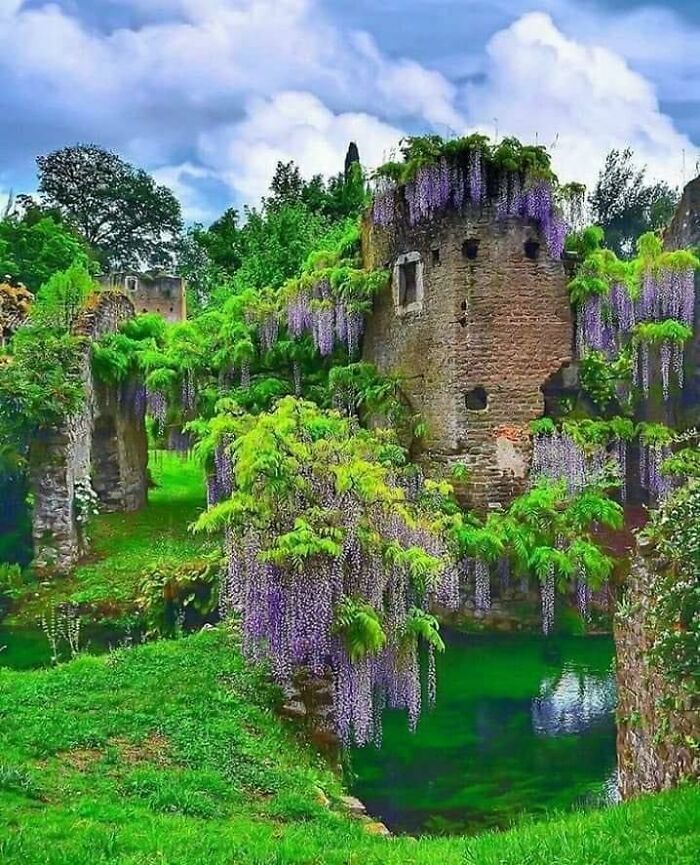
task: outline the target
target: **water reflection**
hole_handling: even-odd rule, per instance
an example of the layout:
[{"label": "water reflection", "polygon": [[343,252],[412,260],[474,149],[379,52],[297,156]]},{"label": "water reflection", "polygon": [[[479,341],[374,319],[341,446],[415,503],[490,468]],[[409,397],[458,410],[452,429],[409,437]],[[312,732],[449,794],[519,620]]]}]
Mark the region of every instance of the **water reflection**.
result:
[{"label": "water reflection", "polygon": [[613,646],[610,638],[551,638],[546,640],[533,636],[470,635],[446,632],[447,651],[438,660],[438,694],[436,708],[422,717],[415,735],[408,733],[404,714],[390,712],[385,718],[382,749],[366,748],[352,752],[353,792],[395,832],[426,833],[462,833],[509,826],[524,815],[606,803],[615,789],[615,688],[612,670]]},{"label": "water reflection", "polygon": [[541,684],[539,696],[532,701],[532,722],[534,731],[539,735],[554,736],[576,734],[583,732],[594,725],[607,722],[614,711],[616,703],[616,693],[615,682],[612,674],[602,678],[587,672],[566,670],[559,676],[546,679]]}]

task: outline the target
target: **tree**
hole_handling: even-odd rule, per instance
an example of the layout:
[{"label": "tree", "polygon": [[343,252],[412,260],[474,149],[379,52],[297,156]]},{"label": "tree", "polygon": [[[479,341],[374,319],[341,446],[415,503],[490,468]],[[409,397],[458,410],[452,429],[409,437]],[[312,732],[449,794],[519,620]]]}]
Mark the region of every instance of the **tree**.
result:
[{"label": "tree", "polygon": [[34,294],[55,272],[66,270],[75,262],[87,268],[91,266],[89,251],[83,240],[54,214],[48,214],[35,207],[24,212],[21,216],[15,212],[0,221],[0,278],[10,277],[13,282],[21,282]]},{"label": "tree", "polygon": [[172,264],[176,241],[182,229],[181,209],[177,199],[167,187],[158,185],[148,173],[125,162],[117,155],[93,145],[76,145],[38,158],[41,202],[43,206],[57,209],[80,233],[96,254],[102,266],[107,269],[138,267],[165,267]]},{"label": "tree", "polygon": [[589,198],[593,221],[604,229],[607,246],[619,255],[629,257],[634,251],[634,243],[637,237],[647,232],[656,230],[668,224],[678,203],[679,197],[677,191],[664,182],[646,183],[646,167],[639,169],[634,165],[632,149],[611,150],[600,173],[596,186]]},{"label": "tree", "polygon": [[78,263],[75,263],[65,270],[56,272],[42,287],[39,291],[31,312],[32,323],[52,328],[66,333],[70,332],[79,314],[84,308],[90,296],[95,290],[96,286],[88,270]]}]

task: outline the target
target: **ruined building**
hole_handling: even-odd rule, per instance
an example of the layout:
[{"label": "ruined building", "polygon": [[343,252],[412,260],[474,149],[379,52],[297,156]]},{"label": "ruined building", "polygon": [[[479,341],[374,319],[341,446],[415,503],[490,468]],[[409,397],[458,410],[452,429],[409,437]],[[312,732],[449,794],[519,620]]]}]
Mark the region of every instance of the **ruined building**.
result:
[{"label": "ruined building", "polygon": [[468,495],[471,504],[482,506],[507,502],[524,488],[530,458],[529,423],[543,415],[547,384],[566,375],[572,355],[573,324],[563,263],[549,255],[545,239],[534,221],[519,216],[497,221],[494,204],[485,200],[413,225],[404,217],[385,227],[366,220],[363,242],[365,266],[392,270],[392,290],[377,297],[365,337],[364,356],[383,372],[401,375],[406,398],[428,424],[422,457],[433,470],[463,463],[470,471]]},{"label": "ruined building", "polygon": [[30,488],[33,496],[33,535],[36,566],[60,571],[69,569],[85,549],[83,524],[93,489],[103,512],[137,510],[145,504],[147,492],[147,442],[144,419],[145,404],[139,382],[127,382],[117,387],[100,382],[93,374],[91,364],[91,343],[103,336],[117,331],[121,323],[134,316],[134,306],[130,299],[120,293],[105,291],[98,295],[96,304],[82,312],[73,331],[86,338],[80,363],[86,396],[79,410],[56,427],[40,430],[31,443],[29,457]]},{"label": "ruined building", "polygon": [[130,271],[121,271],[100,278],[99,282],[104,288],[121,291],[131,299],[137,314],[148,313],[158,314],[171,324],[185,321],[187,316],[186,299],[186,285],[184,279],[163,273],[138,273]]}]

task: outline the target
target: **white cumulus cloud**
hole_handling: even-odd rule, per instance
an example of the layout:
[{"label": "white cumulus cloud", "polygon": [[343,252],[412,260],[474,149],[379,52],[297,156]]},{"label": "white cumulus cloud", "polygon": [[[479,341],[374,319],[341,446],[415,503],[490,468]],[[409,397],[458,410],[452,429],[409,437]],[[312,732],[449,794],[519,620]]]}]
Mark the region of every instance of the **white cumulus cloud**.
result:
[{"label": "white cumulus cloud", "polygon": [[649,81],[631,69],[623,58],[608,48],[593,44],[584,44],[566,36],[556,26],[549,15],[530,12],[494,35],[487,46],[486,74],[482,83],[468,87],[467,103],[470,122],[492,134],[496,117],[501,132],[553,147],[554,166],[564,180],[580,180],[590,185],[594,182],[606,153],[613,148],[632,147],[640,163],[648,164],[650,174],[676,185],[680,183],[683,152],[694,153],[692,142],[677,131],[669,117],[662,113],[655,91]]},{"label": "white cumulus cloud", "polygon": [[366,113],[349,112],[335,114],[310,92],[286,91],[269,98],[250,101],[245,119],[236,124],[219,128],[200,137],[199,154],[203,162],[209,166],[233,188],[241,192],[247,200],[257,201],[267,190],[271,176],[278,161],[295,161],[306,176],[320,173],[328,176],[337,174],[341,167],[350,140],[358,142],[361,148],[361,156],[365,165],[377,165],[386,160],[401,138],[401,131]]}]

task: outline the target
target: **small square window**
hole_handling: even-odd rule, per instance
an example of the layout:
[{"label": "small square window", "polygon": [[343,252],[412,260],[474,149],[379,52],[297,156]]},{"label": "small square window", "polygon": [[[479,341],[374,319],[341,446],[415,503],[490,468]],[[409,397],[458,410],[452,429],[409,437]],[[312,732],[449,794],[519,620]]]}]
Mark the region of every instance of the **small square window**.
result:
[{"label": "small square window", "polygon": [[535,240],[530,239],[525,242],[524,247],[524,251],[526,258],[534,261],[538,259],[540,254],[540,243]]},{"label": "small square window", "polygon": [[417,302],[417,271],[418,261],[408,261],[400,265],[399,272],[399,302],[400,306],[408,306]]},{"label": "small square window", "polygon": [[432,259],[432,265],[440,265],[440,248],[434,248],[431,253]]}]

